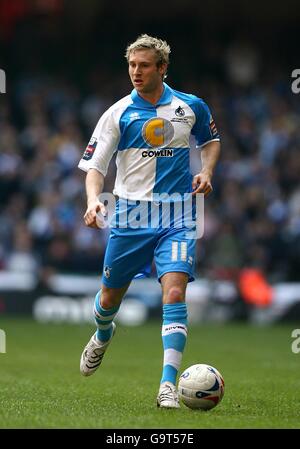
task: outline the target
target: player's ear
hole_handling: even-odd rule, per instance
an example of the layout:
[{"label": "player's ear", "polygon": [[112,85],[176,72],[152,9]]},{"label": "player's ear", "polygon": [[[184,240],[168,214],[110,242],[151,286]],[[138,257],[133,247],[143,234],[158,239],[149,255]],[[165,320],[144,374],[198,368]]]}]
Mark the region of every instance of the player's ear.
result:
[{"label": "player's ear", "polygon": [[163,77],[164,75],[167,71],[167,64],[165,63],[163,63],[159,65],[158,70],[161,76]]}]

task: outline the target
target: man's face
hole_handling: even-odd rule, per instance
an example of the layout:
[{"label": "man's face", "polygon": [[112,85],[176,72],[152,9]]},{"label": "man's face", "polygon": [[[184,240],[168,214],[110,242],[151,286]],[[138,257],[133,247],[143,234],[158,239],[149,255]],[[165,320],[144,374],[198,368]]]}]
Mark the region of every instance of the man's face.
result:
[{"label": "man's face", "polygon": [[157,67],[157,58],[154,50],[150,49],[143,50],[137,50],[130,53],[129,60],[129,74],[133,85],[138,92],[143,93],[150,93],[155,91],[162,83],[162,77],[166,70],[166,64],[162,64],[161,66]]}]

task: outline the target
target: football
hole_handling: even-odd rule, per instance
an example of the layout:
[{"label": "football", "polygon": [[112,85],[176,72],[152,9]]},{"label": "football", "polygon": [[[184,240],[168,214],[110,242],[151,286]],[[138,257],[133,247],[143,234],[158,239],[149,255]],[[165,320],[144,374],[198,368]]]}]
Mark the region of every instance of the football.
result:
[{"label": "football", "polygon": [[178,386],[178,391],[179,397],[186,406],[192,409],[209,410],[215,407],[223,398],[225,385],[223,377],[217,369],[207,364],[195,364],[186,369],[180,376]]}]

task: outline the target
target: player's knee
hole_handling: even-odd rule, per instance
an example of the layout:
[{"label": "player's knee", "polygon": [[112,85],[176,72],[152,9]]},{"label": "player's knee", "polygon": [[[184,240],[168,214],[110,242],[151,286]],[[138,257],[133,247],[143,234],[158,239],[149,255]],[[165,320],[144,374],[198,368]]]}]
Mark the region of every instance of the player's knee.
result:
[{"label": "player's knee", "polygon": [[112,299],[112,298],[107,295],[102,295],[101,298],[101,307],[105,309],[111,309],[115,305],[113,300]]},{"label": "player's knee", "polygon": [[110,290],[106,291],[107,292],[102,291],[100,302],[101,302],[101,307],[104,309],[110,309],[119,305],[121,298]]},{"label": "player's knee", "polygon": [[167,304],[171,304],[181,302],[183,302],[185,298],[184,292],[181,288],[177,287],[171,287],[168,291],[166,295],[164,295],[164,303]]}]

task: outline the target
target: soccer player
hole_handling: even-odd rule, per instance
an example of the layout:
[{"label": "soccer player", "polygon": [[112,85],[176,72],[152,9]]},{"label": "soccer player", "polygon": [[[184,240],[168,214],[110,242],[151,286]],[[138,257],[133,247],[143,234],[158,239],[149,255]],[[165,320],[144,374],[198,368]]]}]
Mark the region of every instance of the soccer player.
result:
[{"label": "soccer player", "polygon": [[[206,195],[212,191],[212,175],[220,153],[220,139],[209,108],[203,100],[193,95],[176,91],[164,82],[169,62],[170,47],[165,41],[144,34],[126,48],[126,56],[129,67],[129,75],[134,88],[131,93],[111,106],[101,117],[79,164],[79,168],[87,172],[86,179],[87,207],[84,217],[85,225],[96,228],[99,217],[106,215],[107,211],[100,199],[109,163],[115,151],[117,151],[117,172],[113,193],[119,198],[116,207],[116,216],[126,214],[125,226],[118,226],[118,218],[111,230],[105,256],[101,289],[95,296],[94,314],[97,330],[86,346],[81,356],[80,369],[84,377],[93,374],[99,366],[115,332],[114,320],[123,297],[134,277],[149,274],[153,258],[156,266],[158,280],[161,284],[163,308],[162,339],[164,352],[162,375],[157,398],[157,406],[165,408],[179,408],[176,381],[187,337],[187,308],[185,302],[187,282],[194,280],[193,274],[195,258],[195,239],[187,236],[188,225],[176,226],[174,213],[167,228],[161,224],[161,211],[165,201],[170,203],[170,217],[178,197],[184,202],[185,195],[194,196],[198,193]],[[152,206],[158,208],[159,223],[154,226],[134,227],[128,219],[129,214],[141,203],[151,215]],[[202,170],[192,178],[189,165],[189,140],[191,134],[195,136],[197,147],[201,149]],[[157,195],[163,200],[156,201]]]}]

